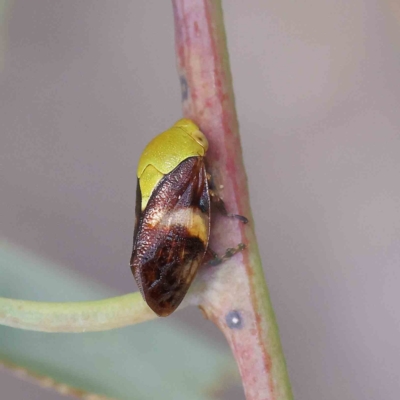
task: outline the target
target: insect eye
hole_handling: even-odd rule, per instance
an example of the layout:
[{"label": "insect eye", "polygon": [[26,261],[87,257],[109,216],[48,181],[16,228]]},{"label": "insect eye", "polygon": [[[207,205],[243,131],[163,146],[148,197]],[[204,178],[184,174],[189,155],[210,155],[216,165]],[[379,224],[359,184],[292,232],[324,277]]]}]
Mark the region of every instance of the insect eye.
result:
[{"label": "insect eye", "polygon": [[192,138],[196,141],[207,151],[208,147],[208,142],[206,138],[202,132],[200,131],[195,131],[191,133]]}]

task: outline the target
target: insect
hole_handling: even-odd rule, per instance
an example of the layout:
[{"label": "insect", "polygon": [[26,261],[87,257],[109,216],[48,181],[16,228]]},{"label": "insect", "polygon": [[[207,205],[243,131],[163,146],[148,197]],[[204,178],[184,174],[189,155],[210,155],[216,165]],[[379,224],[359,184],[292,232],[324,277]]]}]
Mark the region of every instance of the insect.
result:
[{"label": "insect", "polygon": [[133,248],[130,265],[137,284],[143,297],[152,310],[160,316],[168,316],[178,307],[189,289],[199,267],[203,262],[207,253],[211,254],[216,264],[243,249],[244,245],[239,245],[237,249],[228,249],[224,257],[218,258],[208,247],[210,228],[210,195],[216,199],[216,203],[222,212],[247,222],[245,217],[228,214],[221,199],[213,194],[206,171],[204,158],[208,149],[208,141],[197,125],[189,119],[181,119],[169,129],[154,138],[145,148],[138,163],[137,178],[136,212]]}]

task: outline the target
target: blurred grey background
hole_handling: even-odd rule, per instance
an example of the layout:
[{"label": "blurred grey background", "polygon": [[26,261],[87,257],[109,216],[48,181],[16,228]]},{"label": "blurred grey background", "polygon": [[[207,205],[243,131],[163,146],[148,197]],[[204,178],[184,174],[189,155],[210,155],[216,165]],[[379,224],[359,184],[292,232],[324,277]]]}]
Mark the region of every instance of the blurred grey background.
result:
[{"label": "blurred grey background", "polygon": [[[400,202],[400,55],[399,28],[387,2],[375,0],[305,0],[300,2],[248,0],[223,2],[241,133],[257,232],[267,279],[277,317],[296,400],[375,399],[398,400],[400,390]],[[5,59],[0,77],[0,237],[125,293],[136,289],[128,267],[132,239],[136,162],[148,139],[168,127],[181,116],[180,91],[175,65],[172,9],[169,1],[45,0],[15,0],[9,19]],[[62,399],[56,394],[39,389],[2,371],[0,375],[1,400]],[[225,347],[223,336],[196,311],[186,309],[171,317],[203,333]],[[230,399],[244,398],[239,389]]]}]

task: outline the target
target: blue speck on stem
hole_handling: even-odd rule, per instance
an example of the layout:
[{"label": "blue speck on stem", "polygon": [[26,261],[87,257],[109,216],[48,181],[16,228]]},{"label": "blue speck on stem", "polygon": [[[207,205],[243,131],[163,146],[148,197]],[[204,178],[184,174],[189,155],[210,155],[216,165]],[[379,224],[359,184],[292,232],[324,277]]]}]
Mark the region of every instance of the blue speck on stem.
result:
[{"label": "blue speck on stem", "polygon": [[241,329],[243,326],[243,318],[240,312],[236,310],[229,311],[225,318],[227,325],[230,329]]}]

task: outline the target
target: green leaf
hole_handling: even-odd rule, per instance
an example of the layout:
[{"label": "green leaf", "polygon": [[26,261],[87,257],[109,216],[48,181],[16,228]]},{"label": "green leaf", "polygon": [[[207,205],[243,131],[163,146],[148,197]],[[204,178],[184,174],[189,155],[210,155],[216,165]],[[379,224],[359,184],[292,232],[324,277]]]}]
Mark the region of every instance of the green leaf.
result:
[{"label": "green leaf", "polygon": [[[209,393],[224,379],[224,384],[238,383],[235,363],[228,351],[221,351],[211,344],[202,336],[186,331],[183,326],[173,324],[167,319],[159,319],[126,328],[103,332],[75,334],[45,333],[26,331],[0,326],[0,358],[30,369],[40,374],[47,375],[59,381],[96,393],[120,399],[152,399],[165,398],[177,400],[182,399],[210,399]],[[12,245],[2,242],[0,246],[0,296],[42,301],[71,301],[94,300],[114,295],[111,291],[92,282],[88,282],[76,274],[49,263]]]},{"label": "green leaf", "polygon": [[0,72],[1,72],[4,62],[4,55],[6,43],[7,24],[8,20],[9,11],[11,7],[12,0],[0,0]]}]

